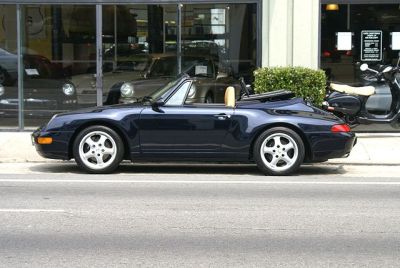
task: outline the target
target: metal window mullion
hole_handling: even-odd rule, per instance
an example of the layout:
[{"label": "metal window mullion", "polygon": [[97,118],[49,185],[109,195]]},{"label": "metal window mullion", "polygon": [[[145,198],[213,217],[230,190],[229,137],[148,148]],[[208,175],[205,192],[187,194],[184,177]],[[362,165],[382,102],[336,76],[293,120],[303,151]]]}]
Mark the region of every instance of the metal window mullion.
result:
[{"label": "metal window mullion", "polygon": [[117,68],[118,52],[118,35],[117,30],[118,32],[117,19],[117,5],[114,5],[114,55],[113,70],[114,72]]},{"label": "metal window mullion", "polygon": [[177,72],[179,75],[182,71],[182,12],[183,4],[178,4],[177,7],[177,50],[177,68],[178,68]]},{"label": "metal window mullion", "polygon": [[23,79],[24,75],[23,56],[23,46],[22,42],[24,33],[24,28],[23,30],[24,25],[22,19],[23,19],[22,10],[22,6],[18,4],[16,7],[17,29],[17,54],[18,80],[17,85],[18,83],[18,129],[22,131],[24,128],[24,90]]},{"label": "metal window mullion", "polygon": [[103,71],[102,64],[103,66],[102,44],[102,5],[96,5],[96,88],[96,92],[97,106],[102,106],[103,104]]},{"label": "metal window mullion", "polygon": [[[256,66],[258,67],[262,67],[262,60],[263,50],[262,52],[263,30],[262,32],[263,24],[262,18],[263,12],[263,4],[261,0],[254,4],[257,6],[256,16],[256,39],[257,37],[256,46]],[[263,35],[267,37],[269,36],[265,35]],[[267,27],[265,28],[268,28],[268,24]]]}]

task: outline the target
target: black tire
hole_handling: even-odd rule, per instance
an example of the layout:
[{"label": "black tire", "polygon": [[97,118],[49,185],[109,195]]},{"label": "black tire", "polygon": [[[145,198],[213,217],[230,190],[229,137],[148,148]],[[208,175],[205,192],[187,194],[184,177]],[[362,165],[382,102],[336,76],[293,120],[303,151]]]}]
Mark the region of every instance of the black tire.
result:
[{"label": "black tire", "polygon": [[0,84],[4,86],[8,85],[9,79],[10,81],[9,76],[7,71],[1,67],[0,68]]},{"label": "black tire", "polygon": [[[110,173],[114,171],[118,167],[124,156],[124,145],[122,140],[120,136],[113,130],[107,127],[99,125],[91,126],[87,128],[82,130],[76,137],[73,144],[73,155],[78,166],[85,170],[86,172],[96,174],[101,174]],[[106,133],[109,137],[107,141],[103,145],[103,149],[107,142],[108,144],[112,144],[111,138],[114,141],[115,145],[116,152],[111,155],[109,159],[112,159],[112,155],[115,158],[106,163],[108,165],[103,168],[93,168],[86,163],[88,160],[85,161],[80,154],[80,144],[84,138],[93,133]],[[87,146],[86,144],[82,146]]]},{"label": "black tire", "polygon": [[[305,149],[304,144],[300,136],[294,131],[288,128],[282,127],[274,127],[263,132],[257,139],[254,144],[253,151],[253,157],[258,167],[265,175],[282,176],[291,174],[297,170],[303,162],[305,155]],[[287,144],[280,143],[275,145],[275,141],[270,140],[276,137],[281,142],[289,141]],[[264,152],[264,146],[272,152]],[[292,144],[293,144],[293,149],[286,149]],[[285,159],[291,160],[289,164]],[[273,161],[278,161],[274,166]],[[262,148],[264,153],[260,153]]]},{"label": "black tire", "polygon": [[210,92],[209,91],[206,95],[204,102],[207,103],[214,103],[214,98],[212,93]]}]

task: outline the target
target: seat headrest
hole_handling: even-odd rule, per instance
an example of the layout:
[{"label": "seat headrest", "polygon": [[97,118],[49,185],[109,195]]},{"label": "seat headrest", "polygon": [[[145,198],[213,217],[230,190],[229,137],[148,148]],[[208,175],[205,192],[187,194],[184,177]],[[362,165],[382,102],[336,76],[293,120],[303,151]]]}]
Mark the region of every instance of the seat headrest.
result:
[{"label": "seat headrest", "polygon": [[225,105],[226,107],[230,107],[234,108],[235,106],[235,91],[234,87],[230,86],[228,87],[227,87],[225,92],[225,96],[224,101],[225,99]]}]

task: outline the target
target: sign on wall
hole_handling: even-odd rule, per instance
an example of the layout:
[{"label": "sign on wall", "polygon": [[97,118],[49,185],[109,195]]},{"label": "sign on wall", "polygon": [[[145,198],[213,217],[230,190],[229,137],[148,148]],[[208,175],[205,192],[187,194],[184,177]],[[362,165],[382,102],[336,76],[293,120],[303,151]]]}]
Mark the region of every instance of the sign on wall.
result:
[{"label": "sign on wall", "polygon": [[365,30],[361,32],[361,61],[381,61],[382,59],[382,31],[374,30]]},{"label": "sign on wall", "polygon": [[391,47],[392,50],[400,50],[400,32],[392,32],[391,35],[392,38]]},{"label": "sign on wall", "polygon": [[340,51],[347,51],[352,50],[352,45],[353,47],[352,41],[352,37],[353,33],[351,32],[338,32],[337,35],[337,50]]}]

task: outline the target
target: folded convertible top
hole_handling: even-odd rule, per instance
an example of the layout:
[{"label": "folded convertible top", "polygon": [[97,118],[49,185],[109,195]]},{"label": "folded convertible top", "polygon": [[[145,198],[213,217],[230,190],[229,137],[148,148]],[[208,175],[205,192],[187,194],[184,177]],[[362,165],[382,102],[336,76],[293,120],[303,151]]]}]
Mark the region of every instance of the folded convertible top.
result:
[{"label": "folded convertible top", "polygon": [[257,100],[263,102],[270,101],[274,101],[285,100],[293,98],[295,95],[294,93],[288,90],[278,90],[274,91],[260,94],[255,94],[248,96],[244,96],[239,100],[242,101],[255,101]]}]

